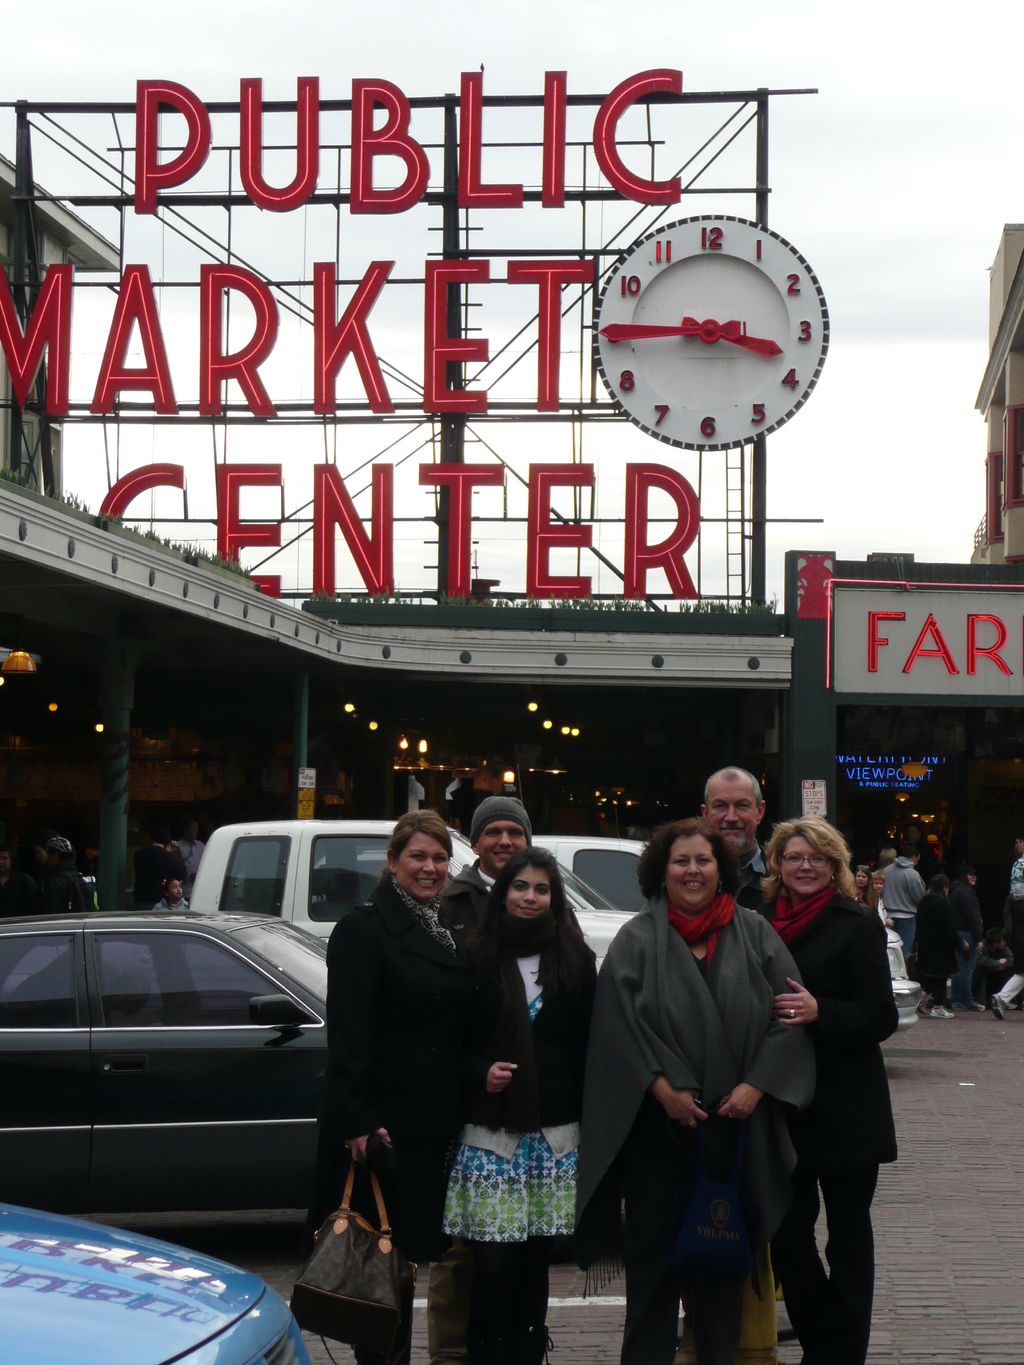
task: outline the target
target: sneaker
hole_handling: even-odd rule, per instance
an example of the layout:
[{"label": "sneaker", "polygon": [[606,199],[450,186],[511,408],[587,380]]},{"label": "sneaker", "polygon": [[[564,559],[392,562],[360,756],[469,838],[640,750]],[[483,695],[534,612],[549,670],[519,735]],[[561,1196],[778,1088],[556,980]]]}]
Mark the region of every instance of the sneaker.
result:
[{"label": "sneaker", "polygon": [[928,1017],[935,1019],[951,1019],[955,1017],[953,1013],[941,1006],[933,1006],[928,1013]]},{"label": "sneaker", "polygon": [[990,1007],[996,1018],[1002,1021],[1005,1017],[1004,1004],[997,995],[993,995],[990,1000]]},{"label": "sneaker", "polygon": [[[974,1012],[985,1012],[985,1007],[979,1001],[973,1001],[968,1008]],[[1024,1008],[1024,1006],[1019,1005],[1015,1008]]]}]

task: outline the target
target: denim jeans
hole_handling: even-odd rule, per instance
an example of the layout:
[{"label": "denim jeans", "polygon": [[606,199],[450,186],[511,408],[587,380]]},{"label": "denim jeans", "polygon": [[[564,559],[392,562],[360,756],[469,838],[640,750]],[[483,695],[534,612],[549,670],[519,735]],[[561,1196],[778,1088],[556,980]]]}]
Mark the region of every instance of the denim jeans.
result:
[{"label": "denim jeans", "polygon": [[967,930],[957,930],[957,935],[961,942],[969,946],[970,954],[968,958],[961,958],[961,965],[958,971],[953,975],[951,985],[951,1002],[968,1006],[973,1003],[972,986],[973,976],[977,961],[977,943],[973,934]]},{"label": "denim jeans", "polygon": [[899,935],[902,942],[904,957],[908,958],[913,948],[916,936],[916,916],[900,917],[889,916],[893,919],[893,927]]}]

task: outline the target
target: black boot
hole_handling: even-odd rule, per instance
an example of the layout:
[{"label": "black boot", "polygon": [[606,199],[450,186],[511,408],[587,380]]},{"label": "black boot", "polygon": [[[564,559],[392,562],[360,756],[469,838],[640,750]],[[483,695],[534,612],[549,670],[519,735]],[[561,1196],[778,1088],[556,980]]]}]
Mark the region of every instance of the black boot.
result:
[{"label": "black boot", "polygon": [[554,1347],[545,1324],[538,1324],[518,1329],[511,1342],[511,1352],[509,1365],[543,1365],[550,1360],[547,1352]]}]

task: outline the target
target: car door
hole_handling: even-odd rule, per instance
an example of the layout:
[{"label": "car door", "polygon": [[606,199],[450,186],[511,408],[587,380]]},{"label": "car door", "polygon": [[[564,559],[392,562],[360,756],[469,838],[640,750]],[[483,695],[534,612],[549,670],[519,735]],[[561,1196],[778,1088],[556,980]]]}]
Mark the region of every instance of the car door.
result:
[{"label": "car door", "polygon": [[100,1021],[91,1038],[95,1108],[92,1192],[95,1206],[113,1209],[249,1208],[306,1206],[315,1155],[317,1105],[326,1055],[325,1028],[315,1003],[291,985],[284,990],[306,1009],[310,1023],[297,1027],[256,1026],[248,1020],[251,997],[282,993],[282,980],[266,965],[199,926],[166,926],[155,929],[99,927],[89,936],[90,989]]},{"label": "car door", "polygon": [[63,928],[34,927],[0,935],[0,1199],[49,1208],[71,1207],[87,1185],[90,1153],[89,1032],[83,986],[81,931]]}]

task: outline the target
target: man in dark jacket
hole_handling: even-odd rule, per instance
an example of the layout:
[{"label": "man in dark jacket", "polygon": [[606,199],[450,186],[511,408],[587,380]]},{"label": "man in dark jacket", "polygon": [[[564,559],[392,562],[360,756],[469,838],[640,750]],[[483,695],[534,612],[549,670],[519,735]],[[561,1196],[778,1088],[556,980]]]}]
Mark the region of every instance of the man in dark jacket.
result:
[{"label": "man in dark jacket", "polygon": [[83,878],[76,868],[74,850],[69,840],[54,834],[46,841],[45,848],[47,860],[40,886],[39,901],[39,912],[45,914],[65,915],[82,913],[95,908],[91,895]]},{"label": "man in dark jacket", "polygon": [[960,966],[952,981],[950,997],[950,1009],[963,1011],[984,1011],[984,1006],[973,999],[972,984],[984,933],[981,911],[975,889],[977,879],[974,867],[964,865],[960,870],[950,890],[949,901],[954,927],[962,944]]},{"label": "man in dark jacket", "polygon": [[[513,854],[532,844],[532,827],[529,816],[518,798],[496,794],[483,800],[473,814],[469,838],[478,859],[449,882],[441,897],[440,915],[461,948],[479,922],[495,879]],[[442,1260],[431,1266],[428,1294],[428,1350],[430,1365],[464,1365],[468,1360],[468,1334],[473,1281],[473,1253],[470,1245],[457,1239]]]}]

